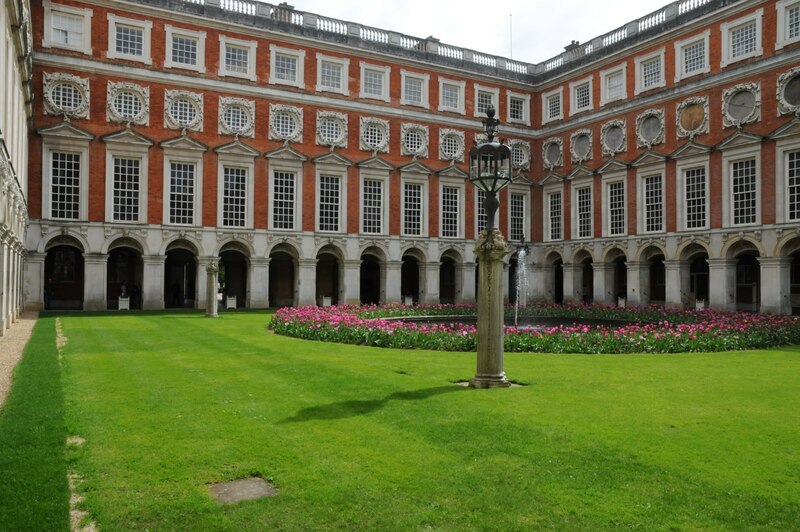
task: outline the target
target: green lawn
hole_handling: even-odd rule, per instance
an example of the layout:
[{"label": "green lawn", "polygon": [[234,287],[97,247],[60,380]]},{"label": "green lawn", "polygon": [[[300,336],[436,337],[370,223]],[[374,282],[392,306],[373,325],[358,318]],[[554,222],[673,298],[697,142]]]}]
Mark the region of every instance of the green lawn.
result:
[{"label": "green lawn", "polygon": [[[18,371],[14,390],[0,417],[0,479],[25,477],[13,490],[0,481],[0,529],[54,529],[68,526],[57,514],[66,508],[64,472],[72,469],[83,477],[84,507],[103,530],[381,529],[586,529],[632,527],[651,529],[797,529],[800,522],[800,348],[749,352],[673,355],[506,355],[508,376],[529,386],[498,390],[470,390],[450,384],[474,374],[475,354],[391,350],[301,341],[267,332],[268,313],[224,313],[215,321],[197,313],[69,315],[60,318],[68,341],[59,370],[54,343],[55,317],[42,318]],[[253,475],[271,479],[281,492],[273,498],[221,507],[209,498],[206,484]],[[81,435],[88,443],[62,454],[66,435]],[[28,448],[24,453],[10,452],[7,446]]]}]

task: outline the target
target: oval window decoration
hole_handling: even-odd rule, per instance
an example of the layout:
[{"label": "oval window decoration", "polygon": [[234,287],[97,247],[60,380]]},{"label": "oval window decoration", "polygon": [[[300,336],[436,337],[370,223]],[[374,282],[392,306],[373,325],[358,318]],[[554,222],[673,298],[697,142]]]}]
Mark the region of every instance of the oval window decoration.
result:
[{"label": "oval window decoration", "polygon": [[292,114],[285,112],[278,112],[273,115],[273,128],[278,137],[285,139],[291,138],[297,130],[297,122]]},{"label": "oval window decoration", "polygon": [[440,158],[447,161],[463,161],[464,147],[463,133],[453,130],[441,130],[440,145]]},{"label": "oval window decoration", "polygon": [[428,148],[428,129],[423,126],[415,124],[401,124],[402,147],[401,154],[425,157],[427,156]]},{"label": "oval window decoration", "polygon": [[337,146],[344,147],[346,144],[346,134],[347,130],[346,123],[347,118],[345,114],[323,111],[319,111],[317,117],[317,143],[326,146]]},{"label": "oval window decoration", "polygon": [[547,168],[552,169],[562,165],[562,138],[557,138],[555,139],[551,139],[546,142],[543,147],[543,159]]},{"label": "oval window decoration", "polygon": [[184,128],[189,128],[196,120],[198,116],[198,111],[193,101],[187,97],[177,97],[170,104],[168,110],[169,115],[175,123]]},{"label": "oval window decoration", "polygon": [[637,138],[639,147],[644,147],[649,148],[664,141],[664,113],[663,109],[650,109],[640,114],[637,118]]},{"label": "oval window decoration", "polygon": [[112,102],[114,112],[120,117],[129,121],[134,121],[140,118],[144,107],[142,100],[140,95],[130,90],[122,90],[115,95]]},{"label": "oval window decoration", "polygon": [[278,104],[270,104],[269,136],[270,140],[276,140],[298,142],[302,142],[302,108]]},{"label": "oval window decoration", "polygon": [[225,108],[223,115],[223,119],[227,128],[231,131],[239,134],[247,130],[249,125],[250,119],[248,111],[242,105],[230,105]]},{"label": "oval window decoration", "polygon": [[572,158],[573,162],[579,163],[591,159],[592,142],[590,130],[581,130],[576,132],[571,136]]},{"label": "oval window decoration", "polygon": [[779,110],[781,114],[796,114],[800,116],[800,67],[796,67],[778,76],[778,82],[777,93]]},{"label": "oval window decoration", "polygon": [[384,128],[374,122],[365,127],[362,135],[362,139],[365,145],[372,149],[377,150],[384,144],[385,139]]},{"label": "oval window decoration", "polygon": [[50,95],[53,105],[58,109],[66,113],[72,112],[80,108],[84,102],[82,92],[78,86],[69,82],[61,82],[56,84],[51,88]]},{"label": "oval window decoration", "polygon": [[737,85],[724,90],[722,95],[723,127],[740,127],[745,124],[756,121],[760,118],[760,82],[746,83]]},{"label": "oval window decoration", "polygon": [[626,122],[623,120],[612,120],[601,127],[601,143],[603,155],[613,155],[626,150]]},{"label": "oval window decoration", "polygon": [[88,79],[65,73],[44,73],[44,100],[45,114],[54,115],[63,115],[72,118],[88,118],[90,97],[89,96],[89,83]]},{"label": "oval window decoration", "polygon": [[523,141],[511,141],[510,145],[512,157],[512,163],[515,169],[528,169],[530,166],[530,148],[529,144]]},{"label": "oval window decoration", "polygon": [[679,138],[684,137],[688,137],[692,139],[696,136],[702,134],[707,133],[709,129],[708,116],[708,96],[701,97],[693,97],[683,101],[678,105],[676,114],[677,118],[677,133]]}]

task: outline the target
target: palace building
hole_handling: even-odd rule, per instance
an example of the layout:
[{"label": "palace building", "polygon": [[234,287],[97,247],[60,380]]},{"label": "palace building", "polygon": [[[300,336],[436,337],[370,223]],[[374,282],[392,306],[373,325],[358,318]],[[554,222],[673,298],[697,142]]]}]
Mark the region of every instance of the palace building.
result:
[{"label": "palace building", "polygon": [[[205,307],[206,267],[219,263],[220,290],[240,307],[377,302],[453,303],[474,301],[479,274],[473,247],[486,222],[481,195],[469,182],[465,155],[481,134],[486,108],[495,107],[513,157],[515,180],[500,196],[499,227],[509,242],[527,247],[524,265],[510,253],[506,289],[509,300],[590,301],[614,304],[659,304],[800,314],[800,0],[681,0],[584,43],[573,42],[557,58],[530,64],[294,9],[246,0],[32,0],[30,24],[19,22],[24,5],[4,0],[4,83],[2,129],[5,144],[3,234],[4,318],[22,303],[29,308],[102,310],[117,308],[123,294],[133,308]],[[517,291],[515,270],[529,268],[529,284]],[[24,291],[18,288],[24,250]]]}]

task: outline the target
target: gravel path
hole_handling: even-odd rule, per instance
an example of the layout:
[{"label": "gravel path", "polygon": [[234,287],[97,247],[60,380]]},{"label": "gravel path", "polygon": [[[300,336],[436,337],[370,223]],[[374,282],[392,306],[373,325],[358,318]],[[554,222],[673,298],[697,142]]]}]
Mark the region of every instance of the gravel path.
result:
[{"label": "gravel path", "polygon": [[19,322],[15,324],[8,330],[4,336],[0,336],[0,408],[1,408],[10,390],[12,382],[13,370],[20,359],[25,346],[30,338],[34,326],[38,317],[38,313],[34,312],[26,312],[21,315]]}]

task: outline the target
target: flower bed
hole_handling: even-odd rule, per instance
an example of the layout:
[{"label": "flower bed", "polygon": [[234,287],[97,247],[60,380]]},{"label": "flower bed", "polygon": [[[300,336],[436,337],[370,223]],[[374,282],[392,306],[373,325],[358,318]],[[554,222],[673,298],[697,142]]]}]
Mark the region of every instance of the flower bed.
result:
[{"label": "flower bed", "polygon": [[[795,317],[707,310],[684,310],[654,306],[626,309],[601,305],[536,305],[520,311],[520,317],[543,317],[607,319],[628,321],[624,326],[592,326],[573,323],[536,330],[505,326],[505,351],[512,352],[585,353],[643,353],[703,352],[766,348],[800,343],[800,320]],[[477,331],[474,325],[458,323],[437,324],[406,322],[395,318],[406,316],[475,316],[476,307],[467,305],[408,306],[388,305],[384,306],[351,306],[282,308],[274,314],[270,327],[278,334],[313,340],[393,348],[410,348],[455,351],[475,351],[477,344]]]}]

